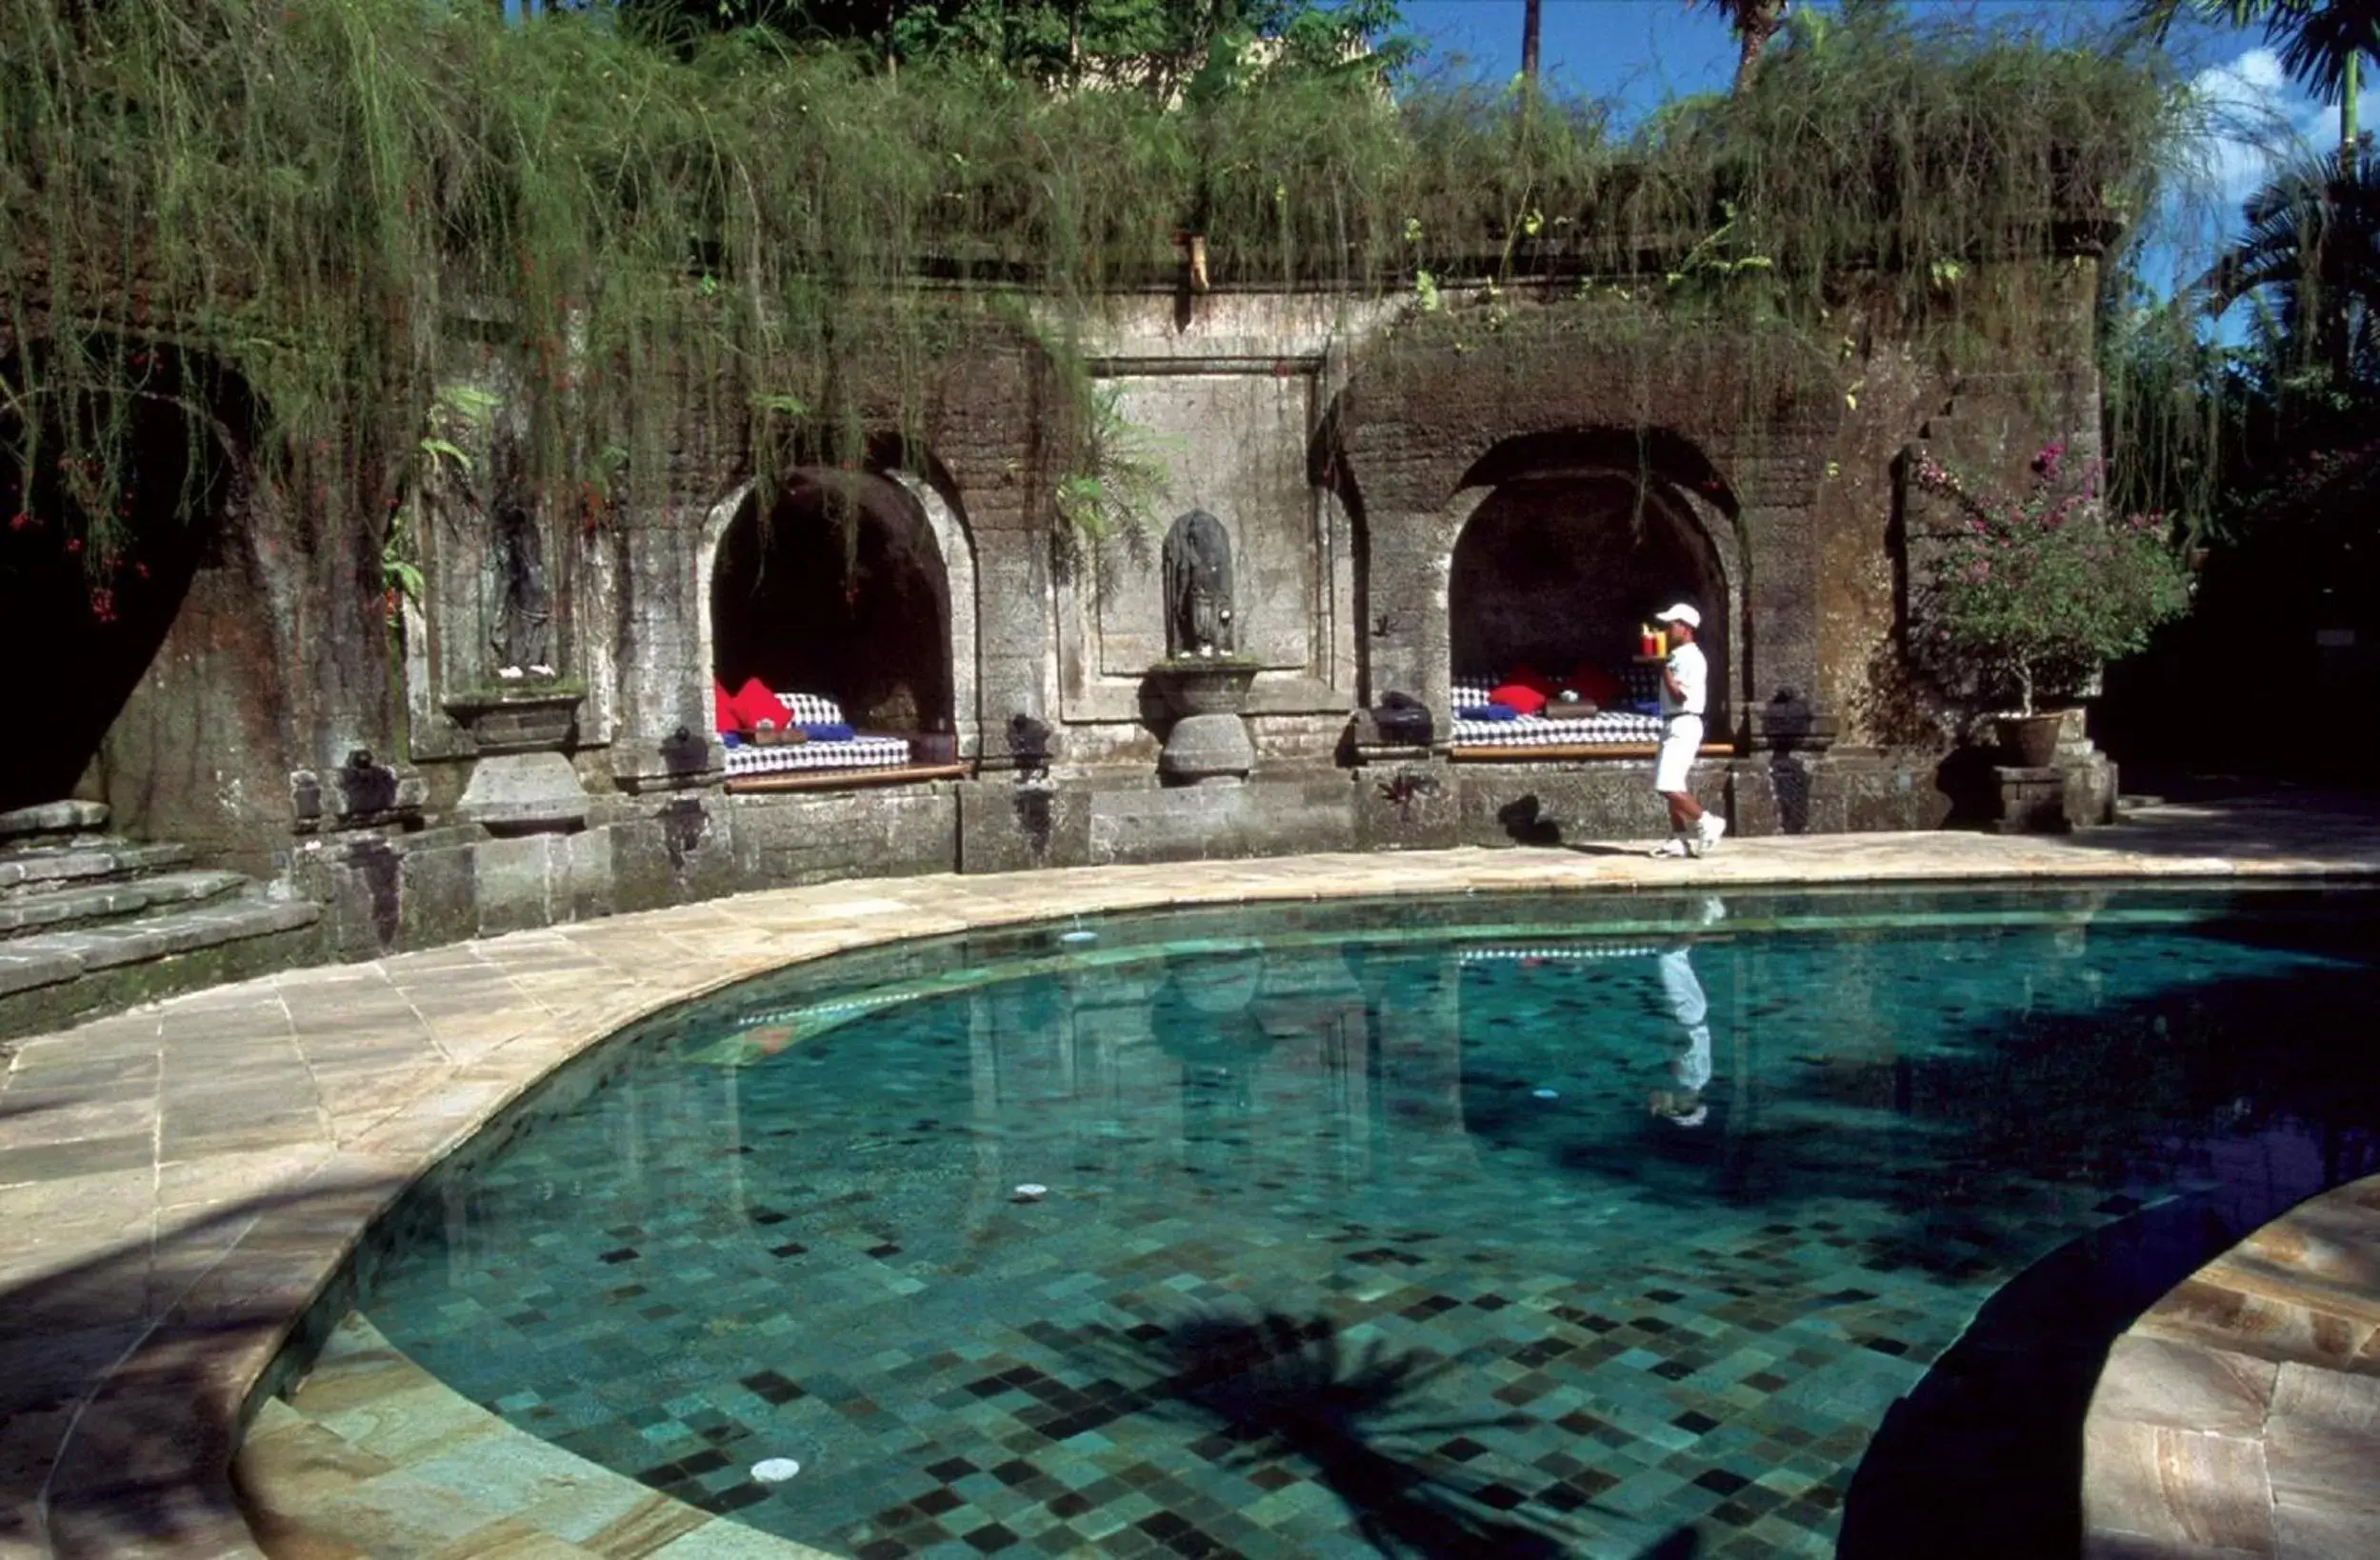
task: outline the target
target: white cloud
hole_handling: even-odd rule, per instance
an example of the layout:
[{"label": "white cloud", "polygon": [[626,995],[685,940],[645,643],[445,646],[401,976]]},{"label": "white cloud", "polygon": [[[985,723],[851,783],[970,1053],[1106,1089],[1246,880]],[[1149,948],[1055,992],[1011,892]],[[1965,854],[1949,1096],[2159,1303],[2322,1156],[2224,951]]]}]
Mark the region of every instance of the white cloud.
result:
[{"label": "white cloud", "polygon": [[2253,47],[2226,64],[2204,69],[2192,81],[2192,90],[2204,115],[2205,128],[2195,149],[2196,170],[2212,193],[2228,205],[2235,205],[2267,178],[2276,165],[2329,139],[2335,110],[2308,96],[2288,79],[2273,50]]}]

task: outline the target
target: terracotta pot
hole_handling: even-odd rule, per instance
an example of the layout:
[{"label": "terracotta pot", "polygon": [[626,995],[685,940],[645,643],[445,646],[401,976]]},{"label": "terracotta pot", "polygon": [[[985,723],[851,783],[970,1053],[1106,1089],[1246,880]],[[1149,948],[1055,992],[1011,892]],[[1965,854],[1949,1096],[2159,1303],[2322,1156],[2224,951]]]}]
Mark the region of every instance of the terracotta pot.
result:
[{"label": "terracotta pot", "polygon": [[2027,715],[2006,714],[1996,717],[1998,738],[2005,752],[2015,766],[2026,768],[2046,768],[2052,764],[2067,717],[2065,711],[2051,710]]}]

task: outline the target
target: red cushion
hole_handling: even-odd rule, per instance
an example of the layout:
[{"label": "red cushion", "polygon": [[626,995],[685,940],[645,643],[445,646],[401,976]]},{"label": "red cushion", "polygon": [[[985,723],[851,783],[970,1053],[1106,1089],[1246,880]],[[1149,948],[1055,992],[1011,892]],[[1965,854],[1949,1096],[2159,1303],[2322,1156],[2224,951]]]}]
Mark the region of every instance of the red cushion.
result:
[{"label": "red cushion", "polygon": [[773,728],[782,729],[790,723],[790,714],[775,694],[757,679],[753,678],[747,681],[733,695],[732,708],[742,730],[756,730],[764,719]]},{"label": "red cushion", "polygon": [[1622,691],[1620,681],[1607,670],[1593,665],[1583,663],[1572,670],[1569,686],[1583,699],[1602,705],[1608,705],[1618,699]]},{"label": "red cushion", "polygon": [[1522,663],[1506,678],[1507,683],[1534,690],[1543,698],[1549,698],[1559,690],[1559,685],[1528,663]]},{"label": "red cushion", "polygon": [[1517,682],[1511,682],[1499,687],[1490,693],[1490,702],[1507,705],[1522,715],[1532,715],[1541,711],[1547,703],[1547,694],[1539,690]]},{"label": "red cushion", "polygon": [[720,733],[733,732],[742,730],[742,724],[736,713],[734,703],[722,684],[714,681],[714,730]]}]

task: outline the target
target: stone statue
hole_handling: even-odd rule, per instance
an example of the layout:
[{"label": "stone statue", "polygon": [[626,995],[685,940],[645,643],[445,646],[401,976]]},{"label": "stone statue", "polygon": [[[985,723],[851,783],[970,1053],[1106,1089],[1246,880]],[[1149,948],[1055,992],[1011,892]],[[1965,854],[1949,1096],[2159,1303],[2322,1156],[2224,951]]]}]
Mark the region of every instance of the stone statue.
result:
[{"label": "stone statue", "polygon": [[1162,559],[1166,597],[1167,646],[1170,658],[1229,654],[1235,649],[1230,545],[1222,522],[1203,510],[1194,510],[1176,519],[1163,543]]},{"label": "stone statue", "polygon": [[542,535],[534,515],[516,497],[500,498],[492,515],[495,611],[490,638],[499,678],[510,680],[525,676],[552,677],[551,604],[543,563]]}]

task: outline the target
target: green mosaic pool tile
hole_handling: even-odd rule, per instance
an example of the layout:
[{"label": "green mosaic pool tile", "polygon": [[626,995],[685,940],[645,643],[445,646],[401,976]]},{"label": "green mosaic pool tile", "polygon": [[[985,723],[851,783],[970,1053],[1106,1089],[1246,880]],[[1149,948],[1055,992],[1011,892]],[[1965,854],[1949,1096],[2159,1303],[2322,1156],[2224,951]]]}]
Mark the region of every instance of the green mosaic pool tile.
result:
[{"label": "green mosaic pool tile", "polygon": [[[983,1164],[977,1219],[991,1237],[962,1252],[936,1234],[926,1185],[873,1158],[841,1167],[805,1155],[800,1190],[761,1194],[784,1217],[768,1227],[679,1208],[670,1219],[620,1220],[639,1253],[607,1265],[708,1271],[711,1316],[634,1312],[650,1358],[732,1380],[768,1366],[810,1394],[790,1404],[712,1390],[712,1405],[761,1442],[799,1434],[893,1462],[970,1450],[1048,1463],[1092,1450],[1154,1474],[1131,1488],[1162,1490],[1164,1509],[1244,1491],[1243,1512],[1296,1506],[1247,1477],[1269,1462],[1218,1470],[1197,1427],[1141,1403],[1090,1409],[1070,1400],[1115,1362],[1086,1363],[1074,1346],[1198,1304],[1252,1306],[1298,1290],[1323,1297],[1342,1345],[1451,1358],[1478,1412],[1506,1419],[1460,1470],[1541,1486],[1556,1452],[1619,1471],[1609,1490],[1634,1501],[1696,1460],[1756,1481],[1773,1469],[1750,1449],[1803,1446],[1815,1470],[1855,1459],[1872,1420],[1953,1340],[1964,1311],[1944,1315],[1945,1271],[1989,1276],[2009,1250],[2039,1250],[2106,1218],[2082,1197],[2001,1176],[1989,1230],[1936,1216],[1896,1230],[1857,1200],[1805,1199],[1795,1218],[1706,1217],[1694,1239],[1637,1240],[1617,1271],[1567,1272],[1528,1240],[1446,1240],[1409,1222],[1427,1179],[1440,1228],[1500,1228],[1493,1187],[1460,1156],[1426,1148],[1360,1161],[1389,1203],[1378,1217],[1295,1234],[1344,1199],[1335,1170],[1271,1165],[1222,1179],[1153,1153],[1163,1131],[1082,1134],[1034,1150],[1030,1170],[1006,1158]],[[951,1334],[982,1319],[903,1320],[888,1290],[913,1289],[917,1319],[931,1315],[957,1272],[984,1291],[1028,1296],[1043,1314],[1026,1328],[999,1323],[1006,1349]],[[1236,1110],[1294,1112],[1311,1085],[1347,1075],[1303,1065],[1274,1069]],[[966,1128],[948,1111],[872,1140],[921,1150],[939,1136],[1011,1153],[1018,1135]],[[698,1203],[718,1146],[690,1144],[656,1174]],[[1010,1502],[989,1490],[934,1518],[947,1543],[1005,1512]],[[1159,1185],[1173,1187],[1174,1210],[1117,1230],[1108,1208]],[[710,1348],[704,1327],[727,1321],[775,1342],[770,1358]],[[805,1339],[836,1338],[867,1391],[817,1367]],[[437,1310],[456,1339],[505,1331],[506,1307],[496,1316]],[[1344,1540],[1346,1503],[1321,1490],[1334,1529],[1273,1532],[1275,1542]],[[1239,1129],[1207,1132],[1200,1152],[1252,1155],[1260,1133]],[[1019,1210],[998,1193],[1026,1177],[1052,1183],[1052,1197]],[[623,1248],[562,1240],[544,1249],[590,1268]],[[802,1320],[767,1314],[788,1272],[799,1270]],[[1046,1390],[974,1391],[984,1377],[1023,1370]],[[1491,1150],[1520,1164],[1550,1117],[1524,1119],[1520,1143]],[[916,1016],[916,1007],[840,1030],[835,1044]],[[804,1249],[754,1271],[757,1239]],[[606,1400],[627,1406],[649,1388],[632,1371]],[[1747,1532],[1712,1516],[1711,1542],[1735,1546]],[[1728,1498],[1709,1490],[1684,1499],[1703,1517]],[[544,1293],[524,1338],[560,1317]],[[1340,1154],[1350,1138],[1336,1130],[1314,1136]],[[1539,1199],[1540,1208],[1595,1206],[1584,1197]],[[1582,1432],[1558,1424],[1585,1411],[1597,1423]],[[1185,1203],[1215,1211],[1215,1222],[1182,1214]],[[1062,1518],[1080,1533],[1097,1509]],[[1038,1054],[1038,1039],[1019,1034],[1018,1054]],[[1462,1347],[1434,1347],[1459,1322]],[[926,1345],[952,1363],[926,1369]],[[1288,1487],[1319,1490],[1303,1469]],[[1566,1101],[1584,1090],[1562,1073]]]}]

